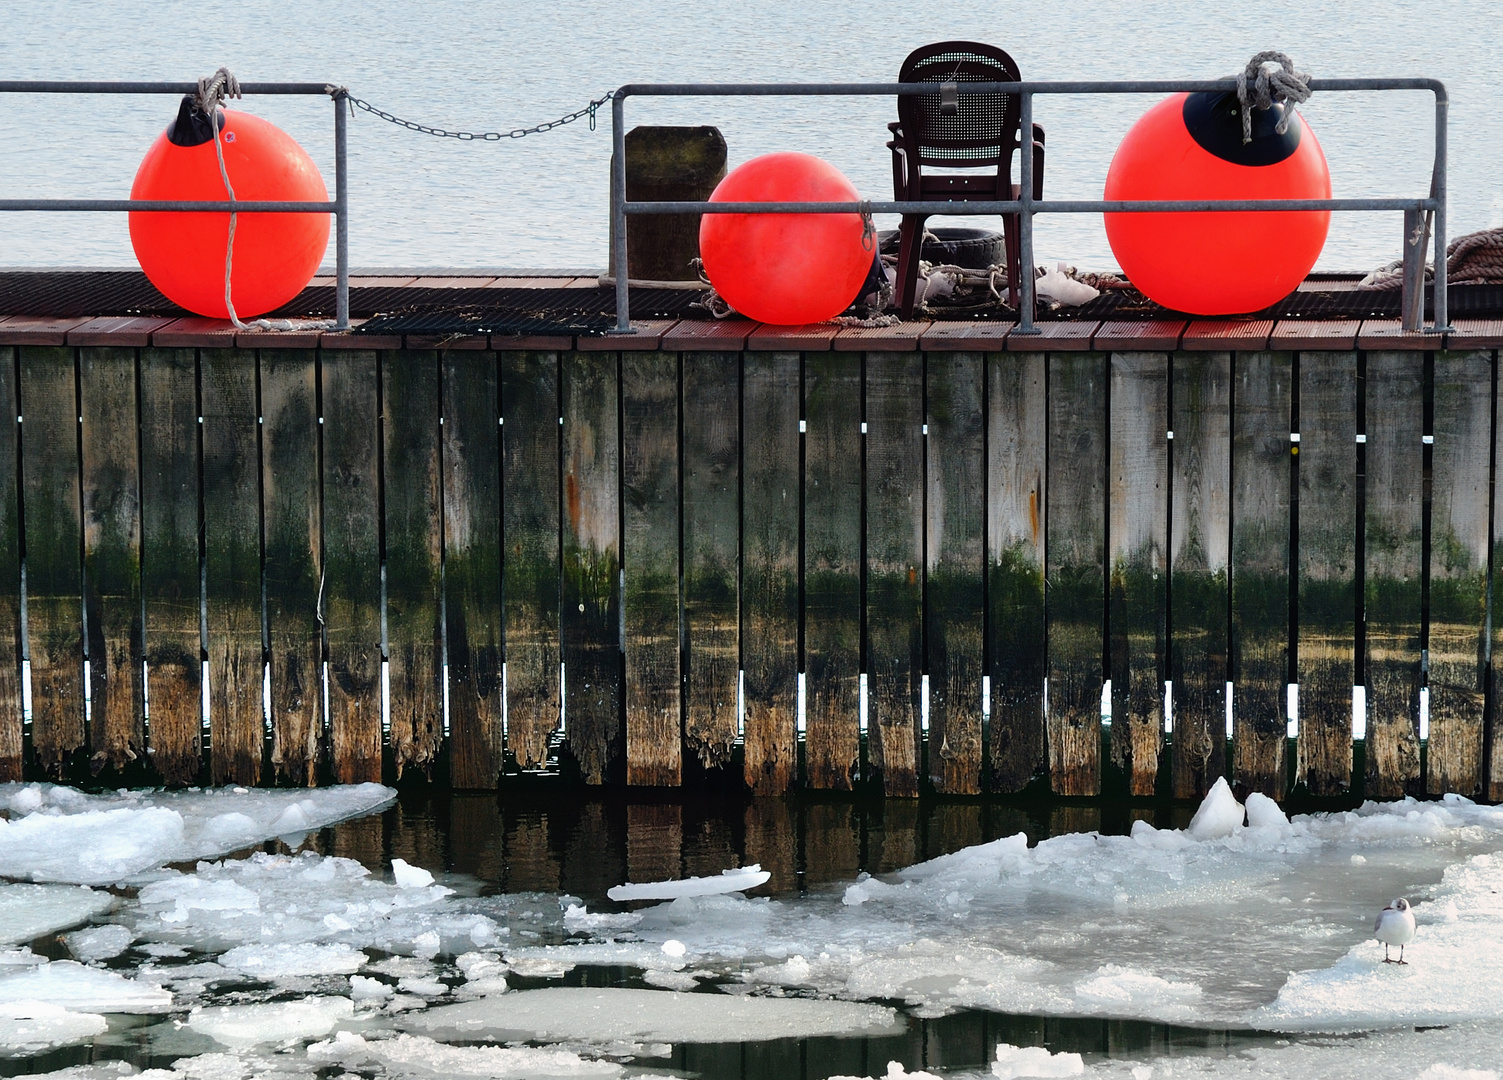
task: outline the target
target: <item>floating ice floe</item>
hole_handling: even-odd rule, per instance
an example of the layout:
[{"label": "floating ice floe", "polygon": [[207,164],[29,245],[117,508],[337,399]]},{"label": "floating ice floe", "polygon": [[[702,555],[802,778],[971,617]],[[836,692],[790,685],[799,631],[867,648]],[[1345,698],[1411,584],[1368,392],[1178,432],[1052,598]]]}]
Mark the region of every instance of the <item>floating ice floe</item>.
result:
[{"label": "floating ice floe", "polygon": [[13,883],[0,885],[0,946],[29,941],[45,934],[77,925],[110,910],[116,901],[110,894],[80,887]]},{"label": "floating ice floe", "polygon": [[321,944],[309,942],[289,944],[240,945],[219,956],[218,963],[227,969],[262,979],[275,979],[295,976],[352,974],[359,971],[369,958],[366,954],[343,943]]},{"label": "floating ice floe", "polygon": [[297,1001],[202,1007],[192,1010],[187,1019],[187,1027],[228,1047],[249,1047],[261,1044],[276,1045],[299,1039],[321,1038],[353,1016],[353,1003],[348,997],[308,997]]},{"label": "floating ice floe", "polygon": [[134,936],[128,927],[111,923],[87,927],[62,936],[63,942],[73,957],[82,962],[93,962],[114,958],[127,950],[132,942]]},{"label": "floating ice floe", "polygon": [[622,1067],[611,1062],[588,1060],[569,1050],[542,1048],[514,1048],[446,1045],[429,1038],[405,1034],[389,1039],[369,1039],[352,1032],[340,1032],[331,1040],[310,1045],[307,1056],[313,1063],[335,1063],[348,1067],[376,1064],[384,1067],[387,1077],[420,1078],[482,1077],[497,1080],[545,1080],[557,1077],[616,1077],[623,1074]]},{"label": "floating ice floe", "polygon": [[0,1002],[0,1057],[28,1056],[97,1036],[107,1029],[105,1017],[96,1013],[72,1011],[61,1006],[39,1001]]},{"label": "floating ice floe", "polygon": [[888,1062],[887,1071],[879,1078],[868,1078],[849,1076],[831,1076],[827,1080],[943,1080],[937,1074],[926,1071],[909,1072],[902,1063],[894,1060]]},{"label": "floating ice floe", "polygon": [[751,864],[744,867],[724,870],[719,876],[696,877],[648,883],[628,883],[608,889],[607,896],[614,901],[660,900],[716,895],[741,892],[759,887],[771,879],[770,871],[762,871],[759,864]]},{"label": "floating ice floe", "polygon": [[1002,1042],[996,1048],[991,1070],[996,1080],[1014,1080],[1018,1078],[1063,1078],[1083,1075],[1085,1071],[1084,1061],[1079,1053],[1053,1053],[1043,1046],[1021,1047]]},{"label": "floating ice floe", "polygon": [[0,1006],[38,1002],[84,1012],[148,1014],[169,1012],[173,1003],[173,995],[160,987],[127,978],[113,971],[83,965],[74,961],[63,960],[29,966],[0,975]]}]

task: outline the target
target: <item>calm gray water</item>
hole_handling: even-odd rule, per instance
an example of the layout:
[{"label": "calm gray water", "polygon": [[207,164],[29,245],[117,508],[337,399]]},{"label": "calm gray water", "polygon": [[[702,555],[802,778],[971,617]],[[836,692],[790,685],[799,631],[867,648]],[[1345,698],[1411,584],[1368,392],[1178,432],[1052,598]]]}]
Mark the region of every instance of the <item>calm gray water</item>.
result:
[{"label": "calm gray water", "polygon": [[[1451,88],[1451,235],[1503,224],[1503,197],[1493,170],[1503,143],[1494,85],[1500,26],[1491,5],[1472,0],[1414,3],[1213,5],[1182,0],[1117,4],[1069,0],[1035,4],[722,0],[557,0],[545,3],[456,0],[292,3],[254,0],[213,7],[167,0],[109,4],[70,0],[5,0],[1,78],[193,79],[224,64],[245,80],[328,80],[396,114],[443,126],[506,130],[559,115],[626,81],[888,80],[912,47],[947,38],[986,40],[1007,48],[1031,78],[1221,77],[1234,73],[1257,49],[1282,48],[1304,69],[1322,76],[1426,75],[1443,78]],[[609,119],[592,133],[585,123],[518,141],[463,143],[414,134],[359,113],[351,123],[352,261],[358,266],[601,266],[606,257]],[[143,151],[176,111],[171,98],[0,96],[0,191],[5,196],[125,197]],[[728,138],[732,165],[776,149],[811,152],[834,162],[869,198],[891,197],[886,124],[896,113],[888,99],[692,99],[629,103],[628,123],[714,123]],[[1328,154],[1337,195],[1415,195],[1428,187],[1432,101],[1427,94],[1319,94],[1302,110]],[[1047,194],[1097,198],[1116,143],[1152,98],[1041,99],[1035,117],[1048,128]],[[124,215],[2,214],[0,218],[0,265],[133,265]],[[1397,214],[1338,215],[1320,265],[1328,269],[1367,268],[1397,256],[1402,228]],[[333,187],[332,106],[327,100],[258,98],[241,105],[287,128],[312,154]],[[1053,216],[1037,225],[1037,255],[1096,269],[1114,266],[1098,217]]]}]

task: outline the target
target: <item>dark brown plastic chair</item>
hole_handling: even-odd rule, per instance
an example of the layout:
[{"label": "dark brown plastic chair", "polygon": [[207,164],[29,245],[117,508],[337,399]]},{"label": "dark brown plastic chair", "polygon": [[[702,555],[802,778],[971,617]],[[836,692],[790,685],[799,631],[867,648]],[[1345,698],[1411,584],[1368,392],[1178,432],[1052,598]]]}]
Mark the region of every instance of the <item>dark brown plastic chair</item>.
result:
[{"label": "dark brown plastic chair", "polygon": [[[895,199],[901,201],[999,201],[1019,198],[1021,188],[1012,182],[1012,159],[1020,144],[1020,96],[1013,94],[933,94],[898,97],[899,122],[891,124]],[[908,56],[900,69],[900,83],[1021,82],[1017,65],[1004,50],[981,43],[953,41],[925,45]],[[912,316],[925,213],[902,216],[897,281],[897,302],[902,318]],[[1019,214],[1002,215],[1010,303],[1018,307]],[[1044,130],[1035,123],[1032,134],[1033,198],[1041,198],[1044,166]],[[968,175],[928,175],[928,170],[989,169]]]}]

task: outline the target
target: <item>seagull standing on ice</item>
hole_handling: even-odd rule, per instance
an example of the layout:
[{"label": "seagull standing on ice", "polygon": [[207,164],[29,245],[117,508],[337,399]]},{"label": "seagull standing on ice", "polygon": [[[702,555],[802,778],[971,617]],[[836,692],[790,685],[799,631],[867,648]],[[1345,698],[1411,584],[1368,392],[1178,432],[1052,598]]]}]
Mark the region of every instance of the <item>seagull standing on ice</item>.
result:
[{"label": "seagull standing on ice", "polygon": [[[1414,915],[1406,899],[1400,898],[1394,900],[1378,914],[1374,927],[1374,936],[1385,945],[1385,963],[1405,964],[1403,957],[1404,948],[1414,937],[1416,926]],[[1389,959],[1389,948],[1396,945],[1401,949],[1400,958],[1396,961]]]}]

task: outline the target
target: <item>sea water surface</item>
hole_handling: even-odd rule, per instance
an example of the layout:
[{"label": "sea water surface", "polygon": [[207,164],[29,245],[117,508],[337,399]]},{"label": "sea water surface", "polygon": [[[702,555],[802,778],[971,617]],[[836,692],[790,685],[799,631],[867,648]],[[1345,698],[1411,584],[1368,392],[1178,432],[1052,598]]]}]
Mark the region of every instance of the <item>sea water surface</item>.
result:
[{"label": "sea water surface", "polygon": [[[1315,76],[1437,76],[1451,88],[1451,235],[1503,225],[1503,197],[1492,167],[1503,147],[1494,76],[1500,34],[1494,8],[1477,0],[1228,6],[1177,0],[1123,4],[1065,0],[1041,4],[638,0],[530,2],[339,0],[301,4],[255,0],[214,8],[172,0],[111,4],[66,0],[6,0],[0,47],[0,78],[193,80],[225,64],[243,80],[325,80],[400,116],[449,128],[505,131],[559,116],[626,82],[892,80],[907,52],[929,41],[964,38],[1002,45],[1033,79],[1229,76],[1259,49],[1282,49]],[[351,256],[355,266],[598,267],[606,262],[609,112],[593,132],[585,122],[518,140],[463,142],[420,135],[359,112],[350,124]],[[176,113],[176,100],[162,97],[0,95],[0,197],[125,197],[141,155]],[[886,124],[896,116],[888,98],[632,100],[627,124],[715,124],[726,136],[732,166],[762,153],[793,149],[827,157],[871,199],[891,196]],[[1434,106],[1428,93],[1317,94],[1302,110],[1326,149],[1337,196],[1415,196],[1428,190]],[[1053,198],[1097,198],[1117,143],[1152,97],[1040,98],[1035,115],[1048,131],[1045,191]],[[0,214],[0,266],[134,265],[124,214]],[[1398,256],[1402,229],[1398,214],[1337,214],[1320,267],[1363,270]],[[236,104],[286,127],[308,150],[333,186],[332,106],[328,100],[261,97]],[[1115,266],[1098,216],[1055,215],[1037,225],[1037,257],[1095,269]]]}]

